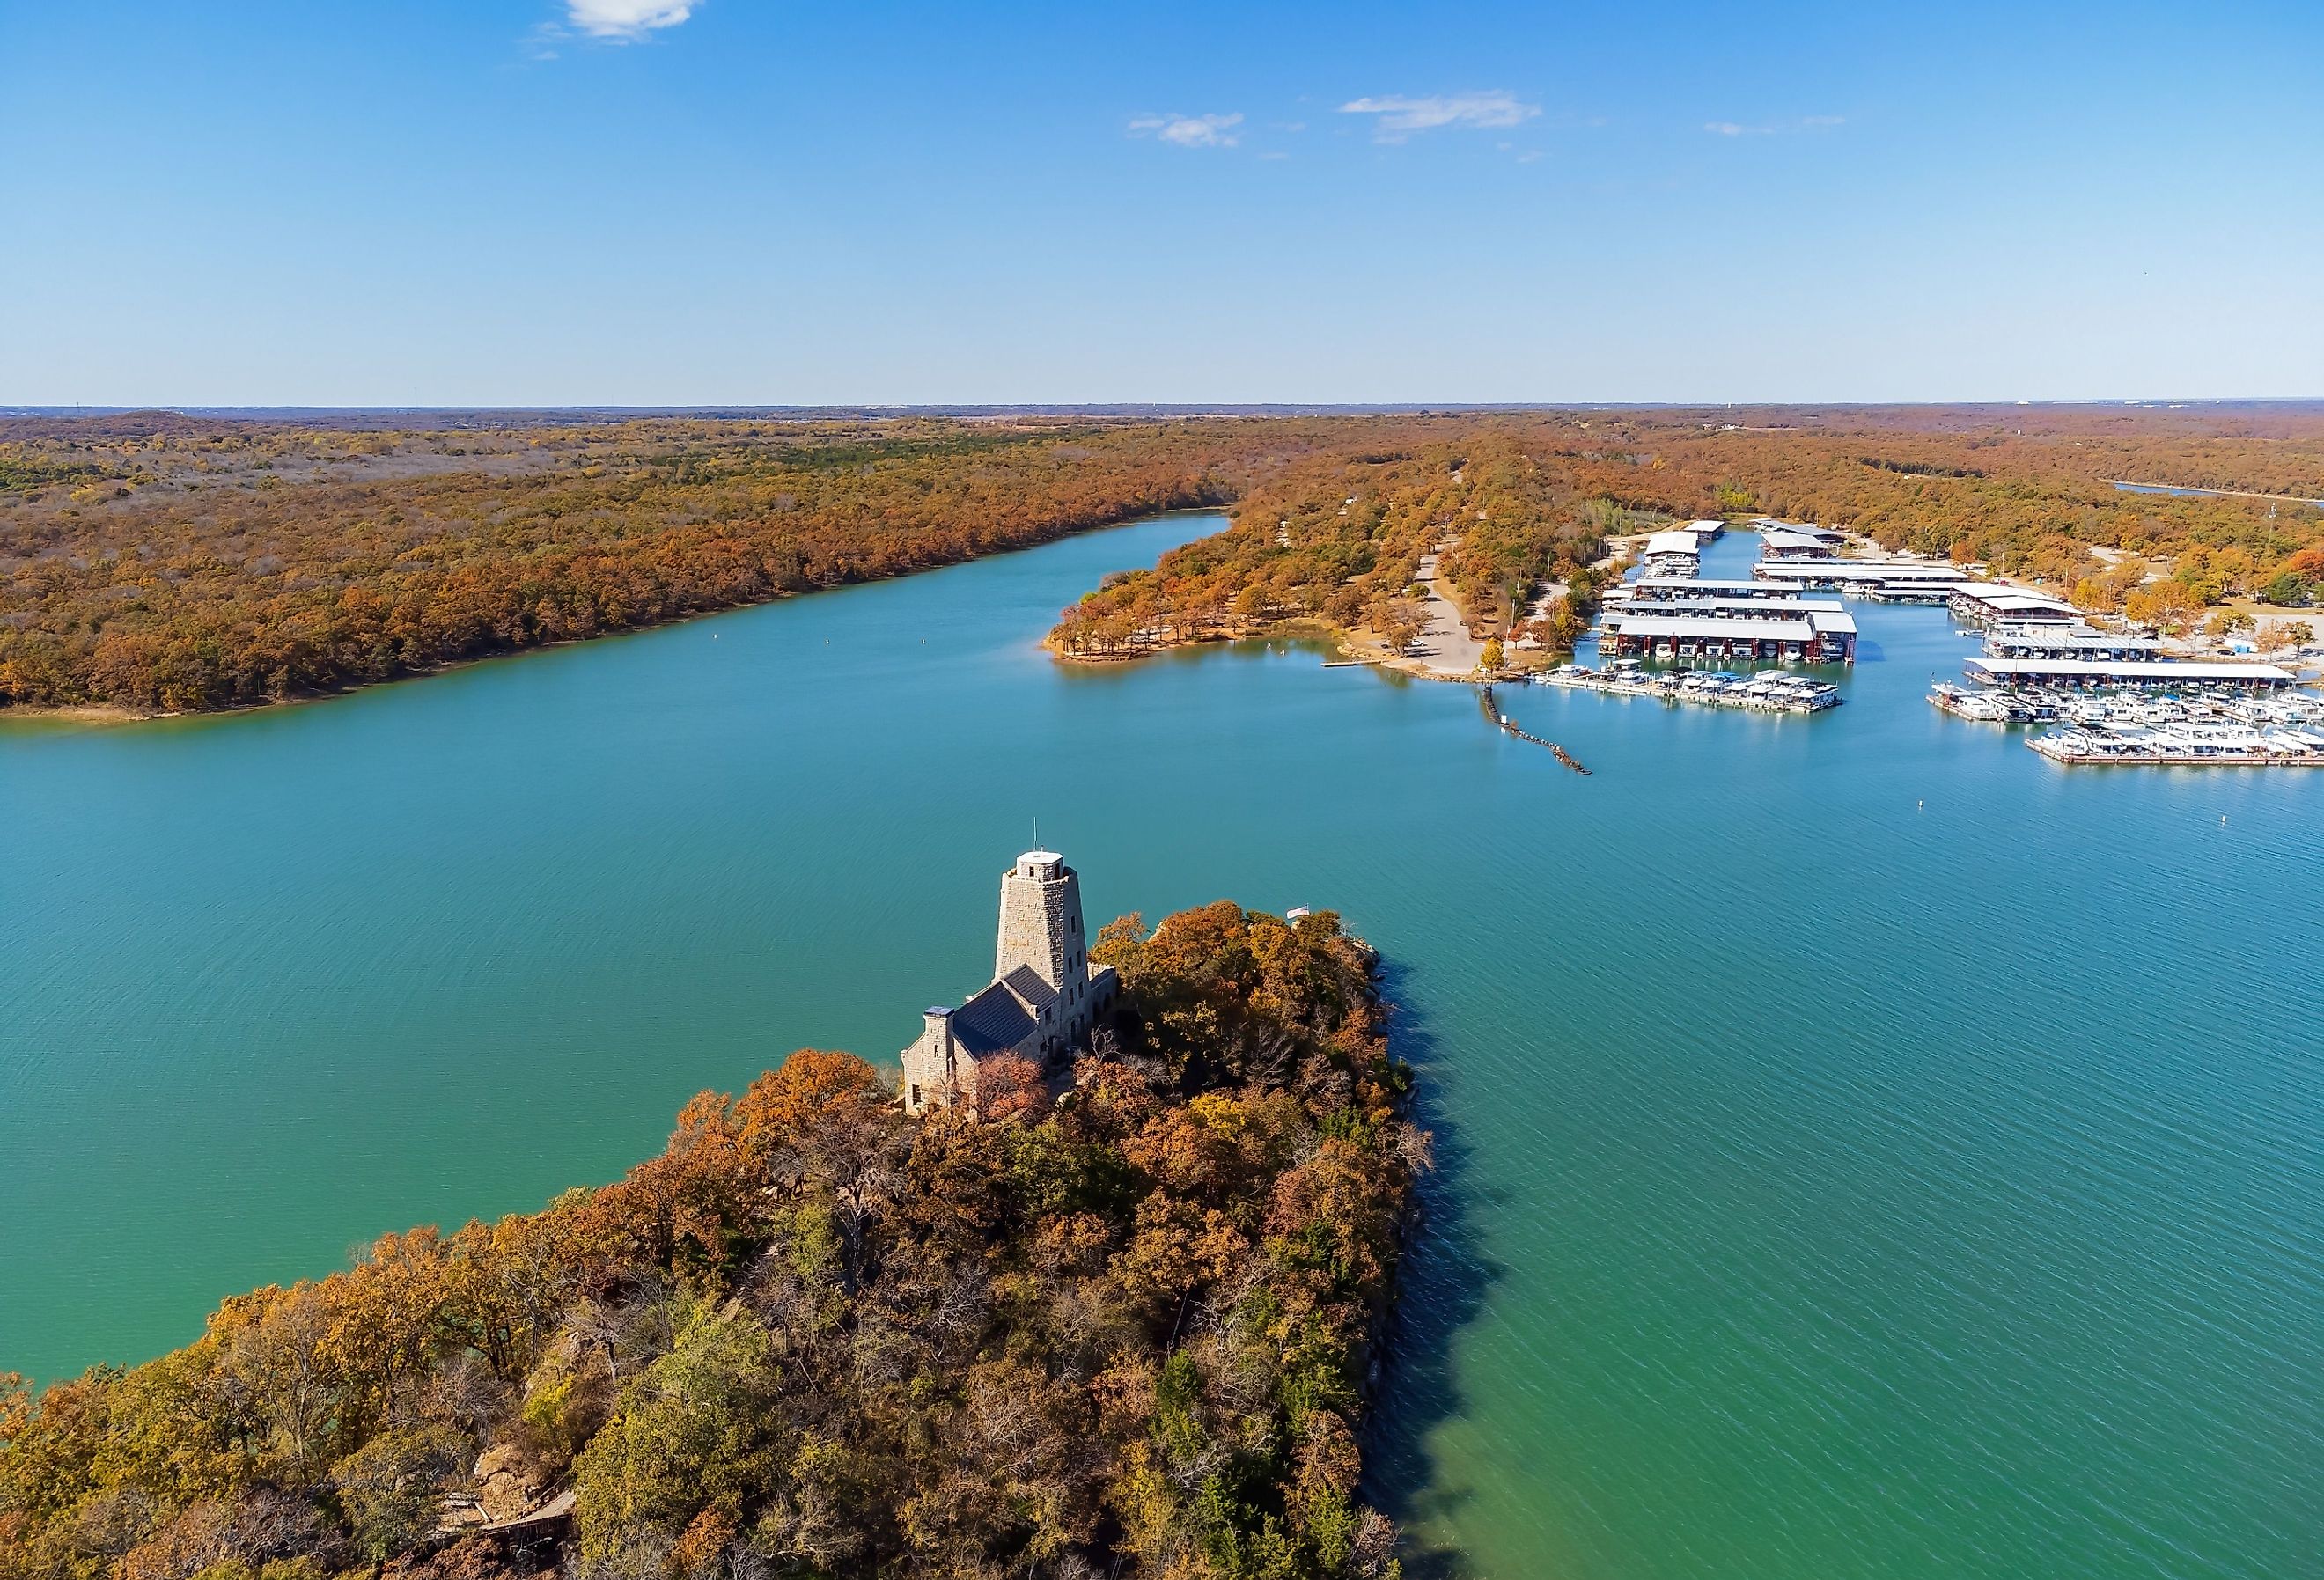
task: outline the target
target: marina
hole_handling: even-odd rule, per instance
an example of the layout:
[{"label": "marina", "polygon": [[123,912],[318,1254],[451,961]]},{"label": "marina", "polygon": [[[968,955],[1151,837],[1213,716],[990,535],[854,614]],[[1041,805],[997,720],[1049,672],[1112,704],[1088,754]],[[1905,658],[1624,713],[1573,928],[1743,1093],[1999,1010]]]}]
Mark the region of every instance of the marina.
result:
[{"label": "marina", "polygon": [[[2024,744],[2051,761],[2070,764],[2246,766],[2324,766],[2324,700],[2282,686],[2257,691],[2183,672],[2273,667],[2144,662],[2092,666],[2095,670],[2137,679],[2099,688],[2080,684],[2022,684],[1975,688],[1939,681],[1928,698],[1939,710],[1969,722],[2058,726],[2030,737]],[[1974,677],[1987,661],[1971,660],[1967,667]],[[2155,689],[2166,680],[2174,690]]]},{"label": "marina", "polygon": [[1649,698],[1676,704],[1691,704],[1784,714],[1812,714],[1835,707],[1843,700],[1837,687],[1807,677],[1784,673],[1748,675],[1713,670],[1649,671],[1627,661],[1606,670],[1571,663],[1536,677],[1536,684],[1618,696]]},{"label": "marina", "polygon": [[[1877,602],[1945,606],[1953,621],[1979,632],[1981,651],[1963,661],[1965,684],[1933,680],[1927,700],[1941,713],[1968,722],[2035,728],[2025,745],[2061,764],[2324,765],[2324,700],[2301,690],[2294,671],[2260,661],[2171,659],[2156,636],[2098,630],[2070,602],[2003,581],[1970,578],[1950,563],[1834,558],[1836,532],[1763,519],[1755,524],[1760,546],[1750,580],[1700,577],[1703,522],[1649,538],[1640,576],[1609,594],[1596,630],[1603,669],[1573,663],[1536,677],[1537,683],[1572,690],[1779,713],[1824,712],[1844,699],[1838,687],[1800,676],[1738,673],[1696,667],[1697,662],[1855,664],[1858,624],[1831,592]],[[1665,672],[1643,669],[1647,660],[1681,665]]]},{"label": "marina", "polygon": [[2072,765],[2324,766],[2324,732],[2285,728],[2264,731],[2227,725],[2188,724],[2149,730],[2126,730],[2104,727],[2067,727],[2043,734],[2026,743],[2032,750],[2054,762]]}]

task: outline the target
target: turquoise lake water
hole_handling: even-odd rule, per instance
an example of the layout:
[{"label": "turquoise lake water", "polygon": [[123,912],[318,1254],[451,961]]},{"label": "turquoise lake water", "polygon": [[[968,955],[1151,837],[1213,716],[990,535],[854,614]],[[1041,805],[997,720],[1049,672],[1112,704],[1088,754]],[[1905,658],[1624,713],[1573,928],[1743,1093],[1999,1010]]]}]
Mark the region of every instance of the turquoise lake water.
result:
[{"label": "turquoise lake water", "polygon": [[[2200,487],[2141,484],[2127,482],[2117,482],[2113,485],[2119,491],[2144,494],[2188,496],[2233,494],[2234,491],[2221,490]],[[2324,507],[2324,500],[2293,500],[2292,503],[2308,504]]]},{"label": "turquoise lake water", "polygon": [[[1504,687],[1502,707],[1591,766],[1586,778],[1489,727],[1472,693],[1247,644],[1093,672],[1059,669],[1034,645],[1057,609],[1101,577],[1219,524],[1180,516],[927,575],[486,665],[308,707],[119,728],[0,727],[0,1363],[45,1377],[183,1343],[223,1294],[328,1270],[381,1230],[530,1207],[655,1150],[680,1102],[813,1044],[893,1058],[920,1012],[984,981],[999,873],[1039,832],[1081,867],[1093,919],[1210,901],[1335,907],[1386,952],[1441,1147],[1431,1233],[1408,1268],[1406,1344],[1382,1403],[1373,1493],[1408,1522],[1425,1573],[1637,1580],[1997,1576],[2316,1577],[2324,1553],[2324,776],[2279,770],[2066,771],[1922,700],[1970,648],[1938,610],[1855,605],[1865,641],[1842,709],[1797,719]],[[1749,539],[1714,547],[1706,575],[1748,564]]]}]

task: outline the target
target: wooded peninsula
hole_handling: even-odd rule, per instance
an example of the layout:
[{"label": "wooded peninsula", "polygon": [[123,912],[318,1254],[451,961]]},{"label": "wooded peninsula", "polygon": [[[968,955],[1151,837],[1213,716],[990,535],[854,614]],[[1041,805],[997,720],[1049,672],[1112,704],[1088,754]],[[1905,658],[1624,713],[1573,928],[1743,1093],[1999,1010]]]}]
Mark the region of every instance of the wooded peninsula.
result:
[{"label": "wooded peninsula", "polygon": [[[1302,624],[1397,638],[1423,554],[1434,553],[1472,633],[1496,638],[1526,626],[1554,649],[1585,627],[1607,540],[1672,518],[1761,513],[1846,527],[1886,546],[1978,561],[2161,629],[2182,628],[2236,598],[2305,606],[2323,578],[2324,406],[2276,402],[2135,406],[1684,409],[1099,417],[1037,413],[802,419],[754,415],[613,419],[484,413],[405,428],[386,418],[240,419],[162,413],[0,420],[0,706],[156,713],[217,709],[329,693],[484,657],[955,562],[1174,508],[1233,506],[1233,529],[1113,579],[1065,614],[1050,641],[1060,655],[1097,660]],[[2121,482],[2219,493],[2127,492]]]},{"label": "wooded peninsula", "polygon": [[485,1580],[557,1568],[573,1576],[738,1580],[794,1576],[1393,1576],[1396,1528],[1359,1501],[1359,1429],[1427,1140],[1410,1122],[1413,1072],[1388,1054],[1374,955],[1326,912],[1291,922],[1224,901],[1170,917],[1149,935],[1135,915],[1103,929],[1091,955],[1120,973],[1124,1007],[1064,1091],[987,1077],[978,1106],[908,1118],[875,1069],[852,1055],[801,1049],[736,1098],[705,1092],[685,1106],[665,1151],[606,1187],[572,1190],[539,1214],[384,1236],[347,1271],[226,1300],[192,1345],[128,1371],[105,1366],[38,1393],[0,1378],[0,1580]]}]

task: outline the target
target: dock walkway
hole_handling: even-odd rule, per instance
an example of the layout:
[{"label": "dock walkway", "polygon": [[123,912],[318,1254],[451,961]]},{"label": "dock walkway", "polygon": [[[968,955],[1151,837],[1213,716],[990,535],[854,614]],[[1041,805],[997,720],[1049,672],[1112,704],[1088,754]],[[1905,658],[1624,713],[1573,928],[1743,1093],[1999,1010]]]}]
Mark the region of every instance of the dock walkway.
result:
[{"label": "dock walkway", "polygon": [[1733,707],[1752,711],[1785,714],[1813,714],[1836,707],[1844,700],[1836,687],[1795,674],[1746,676],[1716,671],[1654,674],[1637,670],[1599,670],[1574,664],[1535,676],[1535,683],[1611,695],[1650,698],[1671,703]]}]

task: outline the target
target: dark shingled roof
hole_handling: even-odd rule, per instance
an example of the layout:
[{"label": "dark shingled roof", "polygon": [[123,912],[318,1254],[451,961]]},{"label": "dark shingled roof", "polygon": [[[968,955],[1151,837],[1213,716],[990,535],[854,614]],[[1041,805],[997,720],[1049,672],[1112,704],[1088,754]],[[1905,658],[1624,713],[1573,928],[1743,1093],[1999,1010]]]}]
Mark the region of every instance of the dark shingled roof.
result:
[{"label": "dark shingled roof", "polygon": [[1024,965],[1011,969],[1000,982],[1010,989],[1029,1012],[1035,1012],[1058,997],[1057,992],[1036,972]]},{"label": "dark shingled roof", "polygon": [[953,1035],[961,1047],[974,1057],[1010,1050],[1034,1032],[1035,1024],[1004,983],[996,982],[960,1006],[952,1016]]}]

